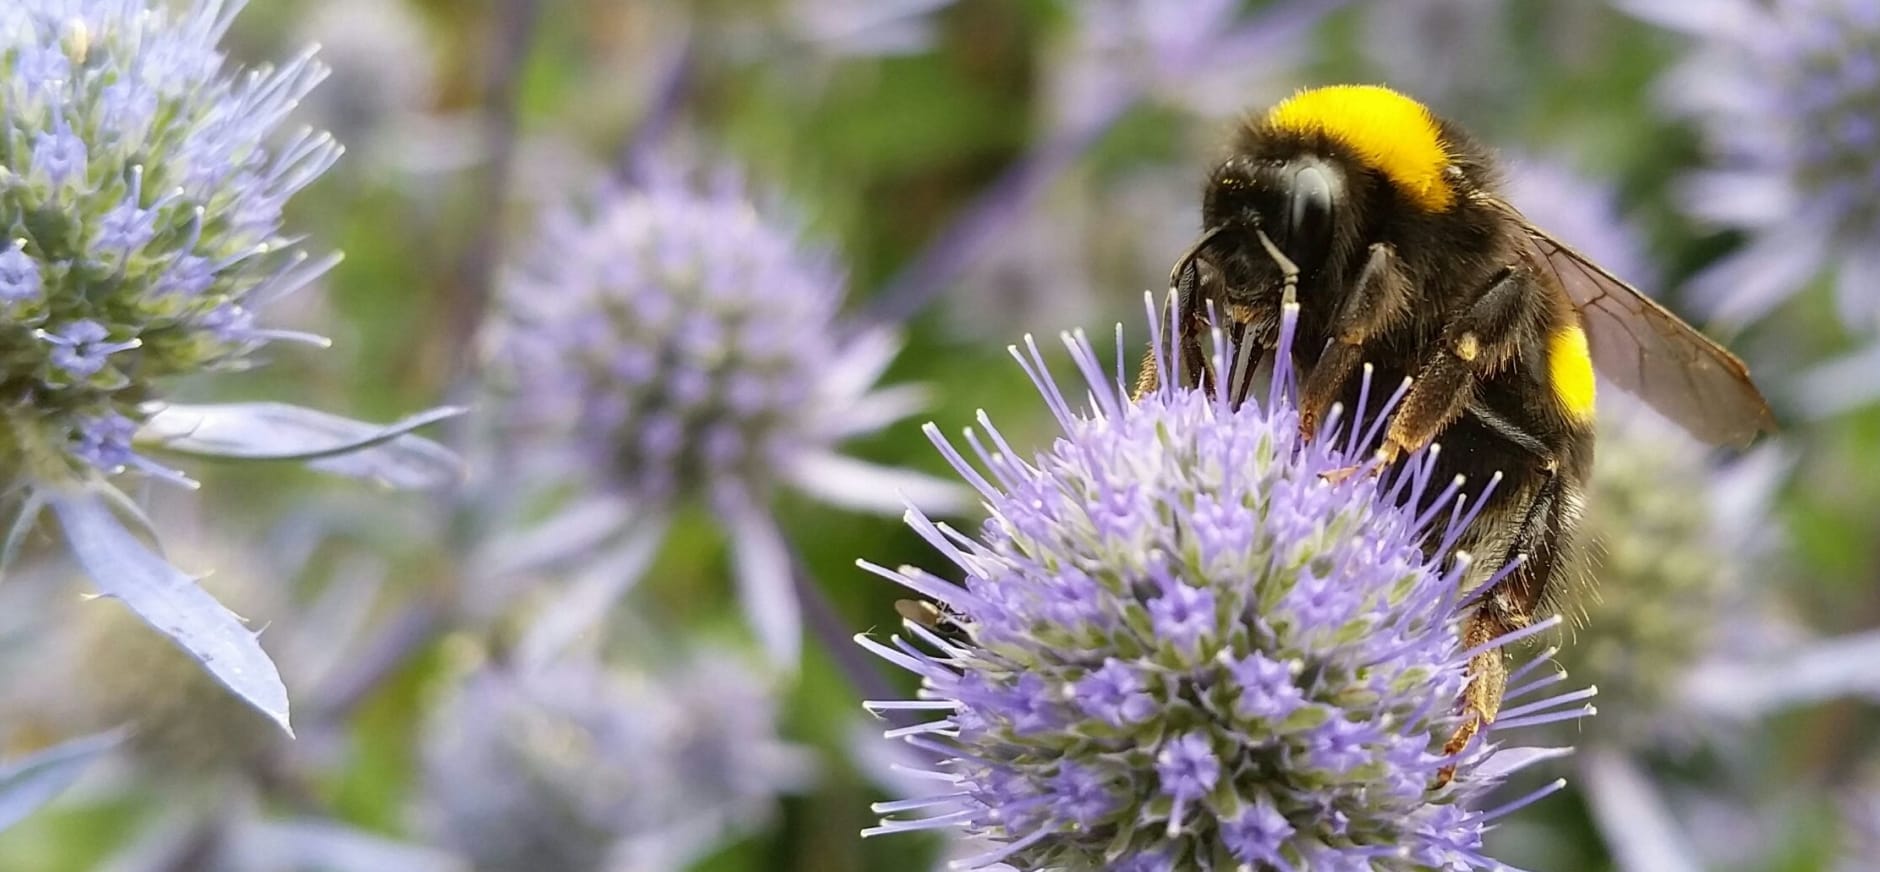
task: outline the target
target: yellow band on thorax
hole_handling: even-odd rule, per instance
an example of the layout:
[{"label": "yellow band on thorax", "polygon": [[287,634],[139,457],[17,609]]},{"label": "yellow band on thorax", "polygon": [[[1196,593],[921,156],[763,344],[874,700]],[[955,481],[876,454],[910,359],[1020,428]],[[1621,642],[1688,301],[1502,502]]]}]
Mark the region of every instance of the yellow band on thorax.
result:
[{"label": "yellow band on thorax", "polygon": [[1377,170],[1403,191],[1413,204],[1433,212],[1445,211],[1456,197],[1444,174],[1452,159],[1442,144],[1438,122],[1426,107],[1404,95],[1380,86],[1341,85],[1303,90],[1273,107],[1264,120],[1272,128],[1304,134],[1319,134],[1336,140],[1352,151],[1361,162]]},{"label": "yellow band on thorax", "polygon": [[1576,421],[1585,422],[1593,420],[1595,401],[1595,376],[1585,333],[1578,324],[1570,324],[1550,334],[1548,344],[1548,363],[1549,381],[1555,397],[1568,417]]}]

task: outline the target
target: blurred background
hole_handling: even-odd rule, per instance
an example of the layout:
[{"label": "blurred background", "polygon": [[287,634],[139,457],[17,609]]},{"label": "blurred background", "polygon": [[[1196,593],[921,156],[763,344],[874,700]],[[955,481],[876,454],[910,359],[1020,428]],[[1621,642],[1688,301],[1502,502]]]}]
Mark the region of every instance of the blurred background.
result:
[{"label": "blurred background", "polygon": [[[1783,432],[1745,453],[1713,452],[1615,396],[1603,397],[1599,473],[1587,521],[1604,554],[1554,657],[1602,691],[1598,718],[1556,735],[1582,752],[1548,772],[1572,783],[1500,827],[1495,856],[1539,870],[1847,870],[1880,868],[1880,299],[1880,9],[1865,0],[1390,0],[1331,2],[1060,0],[251,0],[224,46],[238,61],[264,63],[316,41],[333,74],[299,110],[348,145],[344,161],[292,204],[287,226],[347,255],[321,287],[269,312],[275,324],[333,336],[330,352],[275,347],[270,366],[242,377],[177,386],[191,398],[283,399],[380,421],[441,401],[476,406],[437,435],[470,458],[470,480],[450,494],[379,494],[292,468],[202,468],[203,494],[158,493],[153,511],[177,562],[259,627],[293,694],[299,739],[289,744],[133,619],[77,600],[70,566],[46,560],[0,584],[0,734],[12,756],[119,723],[137,731],[57,802],[0,835],[0,870],[901,870],[943,863],[948,844],[914,835],[861,840],[873,802],[902,794],[896,751],[858,700],[910,694],[912,678],[862,653],[848,637],[895,624],[899,590],[854,563],[939,565],[873,477],[874,503],[781,486],[750,494],[782,545],[804,629],[800,667],[778,663],[740,572],[752,531],[705,500],[675,500],[620,543],[581,554],[577,493],[529,487],[545,448],[505,436],[526,413],[502,367],[502,314],[529,288],[526,265],[559,244],[544,217],[666,161],[734,170],[755,198],[846,277],[833,335],[893,327],[905,341],[880,384],[926,388],[919,412],[842,444],[843,455],[883,467],[951,476],[917,425],[957,432],[984,409],[1021,451],[1045,445],[1055,425],[1005,348],[1028,332],[1142,330],[1142,300],[1198,229],[1198,190],[1238,119],[1307,84],[1389,83],[1467,126],[1506,157],[1510,198],[1533,218],[1728,344],[1747,360],[1780,416]],[[512,668],[559,607],[581,654],[550,670]],[[582,610],[582,592],[626,576],[638,581]]]}]

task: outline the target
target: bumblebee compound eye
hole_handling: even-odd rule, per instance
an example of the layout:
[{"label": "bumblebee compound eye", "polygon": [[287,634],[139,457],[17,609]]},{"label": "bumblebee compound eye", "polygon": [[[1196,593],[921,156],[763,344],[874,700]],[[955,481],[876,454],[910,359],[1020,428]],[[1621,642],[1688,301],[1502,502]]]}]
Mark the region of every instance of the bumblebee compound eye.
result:
[{"label": "bumblebee compound eye", "polygon": [[1316,161],[1305,161],[1293,166],[1289,184],[1289,201],[1282,246],[1291,259],[1303,270],[1310,270],[1318,266],[1328,253],[1334,231],[1334,212],[1340,195],[1340,187],[1336,170]]}]

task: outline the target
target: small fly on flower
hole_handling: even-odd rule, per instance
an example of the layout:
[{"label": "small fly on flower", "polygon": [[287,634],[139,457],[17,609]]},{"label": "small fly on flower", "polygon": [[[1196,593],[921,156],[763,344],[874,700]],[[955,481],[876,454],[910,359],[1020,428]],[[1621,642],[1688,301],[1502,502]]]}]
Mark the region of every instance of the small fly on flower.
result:
[{"label": "small fly on flower", "polygon": [[919,625],[941,637],[954,641],[966,641],[971,639],[967,629],[961,622],[962,617],[947,610],[944,606],[925,600],[902,599],[895,602],[895,610],[902,619]]}]

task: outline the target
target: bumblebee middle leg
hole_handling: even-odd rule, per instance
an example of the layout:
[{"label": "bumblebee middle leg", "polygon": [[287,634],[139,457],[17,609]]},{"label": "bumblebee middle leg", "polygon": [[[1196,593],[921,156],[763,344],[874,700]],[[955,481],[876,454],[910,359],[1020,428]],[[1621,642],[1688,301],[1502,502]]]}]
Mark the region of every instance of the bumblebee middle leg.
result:
[{"label": "bumblebee middle leg", "polygon": [[1546,314],[1546,295],[1536,288],[1532,276],[1523,269],[1511,268],[1503,272],[1492,285],[1449,325],[1437,346],[1420,366],[1408,395],[1392,413],[1384,442],[1378,451],[1379,460],[1388,463],[1405,454],[1423,448],[1475,401],[1481,381],[1500,372],[1520,353],[1523,340]]}]

